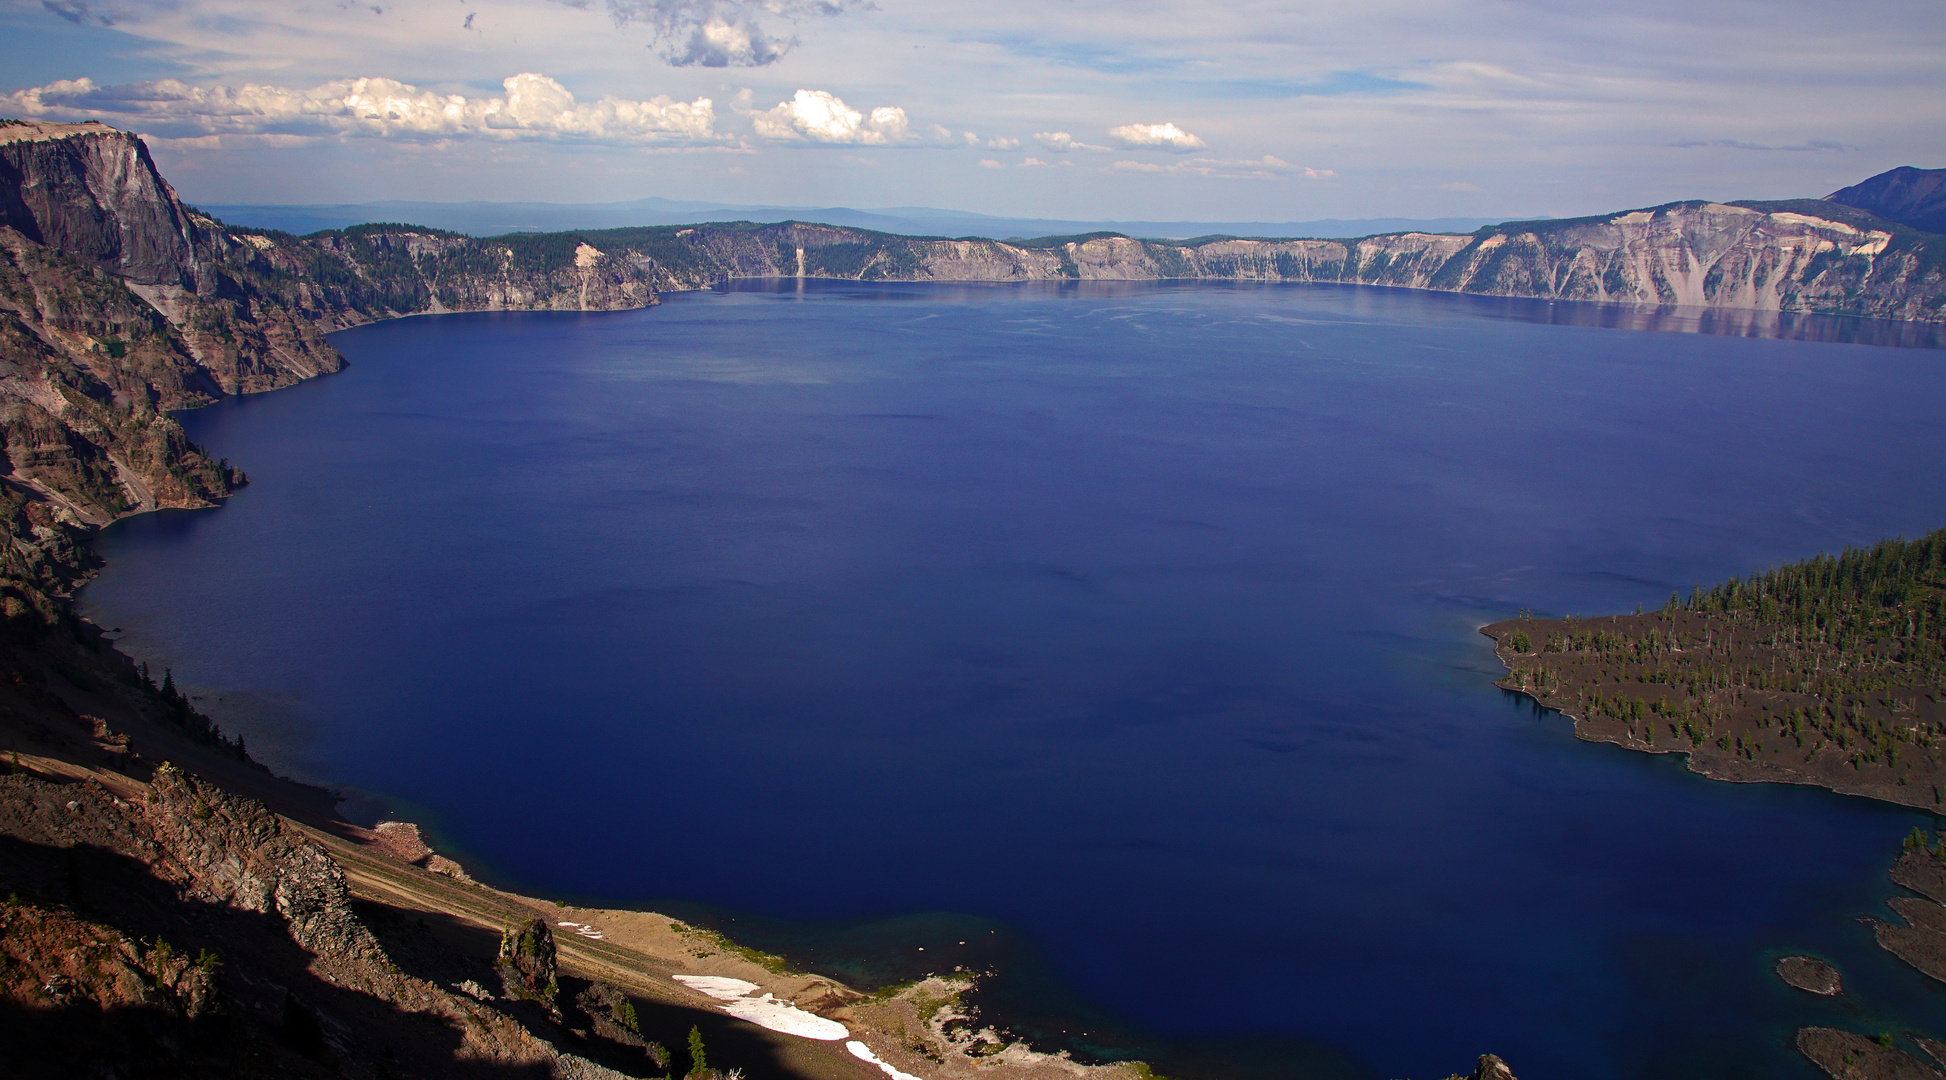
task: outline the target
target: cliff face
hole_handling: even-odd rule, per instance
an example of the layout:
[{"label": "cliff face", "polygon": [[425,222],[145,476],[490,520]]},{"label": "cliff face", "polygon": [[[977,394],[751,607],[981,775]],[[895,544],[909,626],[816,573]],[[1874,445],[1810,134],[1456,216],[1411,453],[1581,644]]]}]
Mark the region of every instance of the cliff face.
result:
[{"label": "cliff face", "polygon": [[1200,279],[1361,283],[1477,294],[1767,311],[1835,313],[1921,321],[1946,319],[1946,241],[1831,202],[1807,200],[1783,203],[1682,203],[1588,219],[1506,224],[1467,235],[1402,233],[1350,241],[1221,238],[1183,243],[1144,241],[1107,233],[1019,245],[980,239],[927,239],[800,223],[620,229],[580,234],[589,243],[622,253],[663,288],[696,288],[724,279],[792,276],[889,281],[983,281]]},{"label": "cliff face", "polygon": [[1932,321],[1946,317],[1946,242],[1855,214],[1849,222],[1809,201],[1788,203],[1686,203],[1583,221],[1502,226],[1482,232],[1440,267],[1424,286],[1473,293],[1775,311],[1821,312]]},{"label": "cliff face", "polygon": [[156,171],[144,145],[135,135],[94,125],[11,124],[0,134],[0,221],[34,242],[60,250],[131,282],[193,286],[198,275],[191,228],[174,193]]},{"label": "cliff face", "polygon": [[353,229],[305,239],[228,227],[180,202],[136,136],[94,124],[68,125],[0,121],[0,449],[0,491],[9,500],[10,544],[20,564],[0,571],[30,591],[63,590],[88,567],[74,535],[127,514],[163,507],[203,507],[226,495],[239,476],[189,443],[169,412],[233,394],[270,390],[340,369],[343,360],[323,336],[333,330],[402,314],[499,309],[607,310],[655,303],[650,275],[637,262],[563,235],[485,241],[409,226]]}]

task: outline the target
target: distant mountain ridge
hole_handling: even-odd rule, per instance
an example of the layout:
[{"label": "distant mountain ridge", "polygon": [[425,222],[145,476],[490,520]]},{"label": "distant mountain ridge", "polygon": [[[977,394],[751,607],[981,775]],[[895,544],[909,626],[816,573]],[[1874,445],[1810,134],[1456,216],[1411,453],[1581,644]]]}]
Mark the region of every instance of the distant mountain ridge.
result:
[{"label": "distant mountain ridge", "polygon": [[693,225],[734,219],[773,224],[796,221],[923,237],[1030,238],[1106,231],[1147,238],[1182,239],[1211,235],[1347,238],[1403,231],[1468,232],[1500,219],[1482,217],[1333,219],[1282,222],[1073,220],[1005,217],[921,207],[867,208],[745,205],[651,198],[623,202],[588,204],[466,202],[444,203],[394,201],[335,205],[208,205],[201,208],[230,224],[301,235],[374,223],[406,221],[476,236],[665,225]]},{"label": "distant mountain ridge", "polygon": [[1859,184],[1836,191],[1825,197],[1829,201],[1869,211],[1884,219],[1926,232],[1946,233],[1946,169],[1921,169],[1905,165],[1877,175]]}]

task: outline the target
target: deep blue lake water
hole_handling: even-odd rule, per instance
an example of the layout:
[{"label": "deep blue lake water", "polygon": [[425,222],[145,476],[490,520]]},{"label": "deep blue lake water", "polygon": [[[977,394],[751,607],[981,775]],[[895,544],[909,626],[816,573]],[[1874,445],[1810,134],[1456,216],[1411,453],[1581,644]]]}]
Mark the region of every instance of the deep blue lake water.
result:
[{"label": "deep blue lake water", "polygon": [[[1946,525],[1946,352],[1560,324],[1567,307],[1322,286],[926,287],[813,283],[675,296],[648,312],[420,317],[339,333],[345,373],[187,415],[189,433],[255,481],[220,510],[132,518],[102,536],[108,566],[83,606],[279,768],[385,799],[502,883],[615,904],[671,904],[858,977],[1001,965],[989,1009],[1087,1051],[1147,1054],[1171,1075],[1442,1077],[1492,1050],[1524,1077],[1816,1077],[1788,1043],[1799,1023],[1946,1034],[1946,993],[1876,949],[1856,915],[1881,914],[1900,837],[1927,817],[1812,790],[1710,783],[1663,759],[1575,742],[1566,722],[1507,699],[1479,625],[1515,613],[1610,613],[1782,561]],[[1834,958],[1855,991],[1835,1004],[1783,987],[1768,969],[1781,950]]]}]

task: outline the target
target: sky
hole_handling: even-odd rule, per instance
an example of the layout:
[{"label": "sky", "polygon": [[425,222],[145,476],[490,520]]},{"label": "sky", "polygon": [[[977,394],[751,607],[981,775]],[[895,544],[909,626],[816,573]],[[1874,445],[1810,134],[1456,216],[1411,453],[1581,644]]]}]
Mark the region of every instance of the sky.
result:
[{"label": "sky", "polygon": [[0,116],[107,123],[143,134],[165,174],[190,202],[306,204],[387,200],[603,202],[654,196],[751,204],[877,208],[924,206],[1010,216],[1102,220],[1304,221],[1323,218],[1576,216],[1684,199],[1816,197],[1894,166],[1946,167],[1946,11],[1937,0],[1633,0],[1629,4],[1518,0],[282,0],[0,0]]}]

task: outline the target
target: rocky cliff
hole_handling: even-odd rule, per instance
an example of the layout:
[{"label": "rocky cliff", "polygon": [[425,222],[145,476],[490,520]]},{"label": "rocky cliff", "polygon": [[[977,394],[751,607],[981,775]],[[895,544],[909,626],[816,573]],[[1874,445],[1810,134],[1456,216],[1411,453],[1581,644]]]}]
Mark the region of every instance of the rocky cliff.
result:
[{"label": "rocky cliff", "polygon": [[567,236],[511,237],[489,242],[415,226],[364,227],[305,238],[230,228],[181,202],[136,136],[95,124],[65,125],[0,121],[0,449],[0,500],[10,532],[0,574],[24,604],[46,607],[31,594],[63,593],[89,566],[77,538],[117,517],[158,508],[208,506],[228,493],[242,476],[190,444],[169,412],[229,395],[270,390],[340,369],[343,360],[323,335],[359,323],[413,313],[510,309],[607,310],[655,303],[650,275],[636,262]]},{"label": "rocky cliff", "polygon": [[622,229],[583,234],[586,242],[624,253],[665,289],[692,288],[729,278],[798,276],[889,281],[1011,281],[1199,279],[1362,283],[1475,294],[1793,312],[1819,312],[1929,321],[1946,319],[1946,238],[1924,234],[1855,209],[1818,200],[1783,203],[1681,203],[1579,220],[1511,223],[1467,235],[1404,233],[1350,240],[1214,238],[1187,242],[1145,241],[1107,233],[1014,244],[982,239],[926,239],[799,223]]}]

